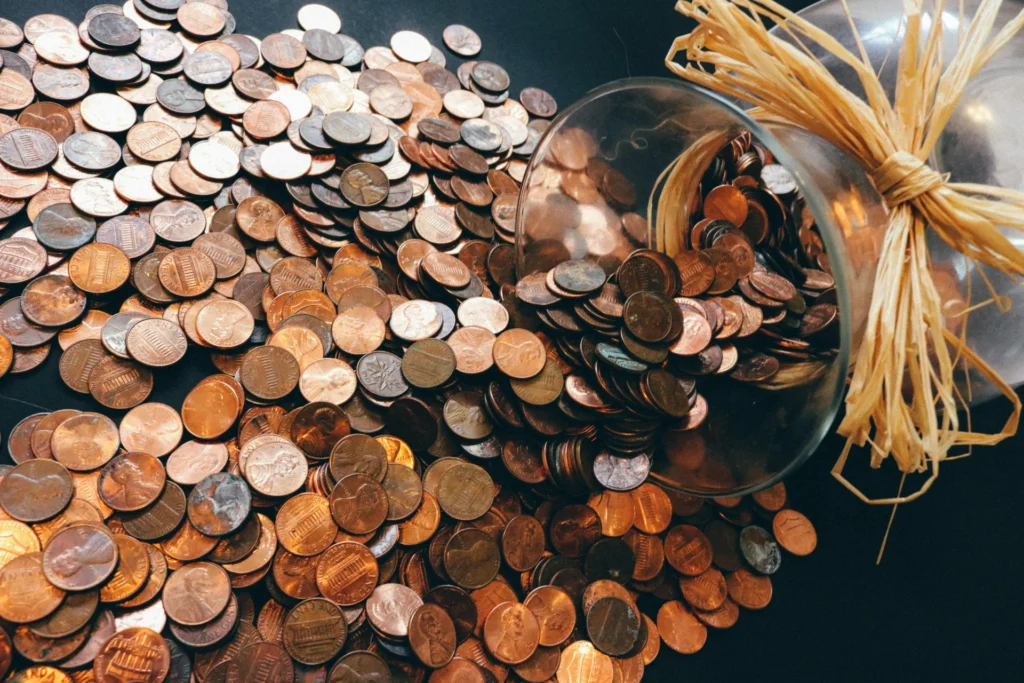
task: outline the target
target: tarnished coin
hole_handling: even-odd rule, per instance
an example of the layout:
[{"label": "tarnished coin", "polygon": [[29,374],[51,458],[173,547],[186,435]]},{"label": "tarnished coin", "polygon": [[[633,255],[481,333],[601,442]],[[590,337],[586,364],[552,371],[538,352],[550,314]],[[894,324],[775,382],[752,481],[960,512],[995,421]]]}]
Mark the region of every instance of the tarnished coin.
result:
[{"label": "tarnished coin", "polygon": [[189,519],[196,529],[208,536],[220,537],[228,535],[239,529],[245,521],[250,511],[252,497],[248,486],[244,480],[236,475],[222,472],[210,475],[197,484],[189,495],[187,511]]}]

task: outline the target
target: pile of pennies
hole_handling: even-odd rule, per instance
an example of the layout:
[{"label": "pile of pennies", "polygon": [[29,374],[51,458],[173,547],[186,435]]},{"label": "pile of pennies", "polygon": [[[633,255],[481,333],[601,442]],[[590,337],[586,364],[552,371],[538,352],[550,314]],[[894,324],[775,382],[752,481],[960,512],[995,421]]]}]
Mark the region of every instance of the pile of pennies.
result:
[{"label": "pile of pennies", "polygon": [[[517,280],[514,304],[529,311],[516,322],[546,329],[564,363],[565,393],[572,417],[597,423],[600,446],[618,456],[636,455],[634,467],[642,468],[661,443],[666,429],[677,433],[697,430],[709,415],[709,402],[699,388],[712,393],[730,391],[729,381],[778,389],[810,384],[824,375],[839,349],[837,291],[820,233],[792,175],[747,133],[740,134],[712,158],[691,201],[691,216],[681,250],[673,257],[646,247],[651,238],[647,220],[634,212],[636,194],[625,177],[601,158],[598,143],[582,128],[559,129],[549,144],[551,152],[535,169],[525,218],[524,262],[533,273]],[[683,442],[695,454],[703,450],[697,434]]]},{"label": "pile of pennies", "polygon": [[[12,465],[0,469],[0,674],[15,682],[362,681],[637,683],[663,643],[677,653],[696,653],[712,629],[730,628],[742,609],[765,608],[784,552],[804,556],[816,546],[815,528],[789,502],[781,482],[748,498],[697,499],[647,482],[653,433],[697,427],[701,402],[692,381],[702,367],[736,375],[749,356],[694,339],[694,330],[724,340],[748,307],[785,310],[778,324],[802,326],[812,308],[794,312],[782,264],[762,266],[674,302],[693,277],[690,268],[646,250],[627,256],[611,279],[585,260],[568,260],[543,275],[515,279],[515,214],[527,162],[558,106],[548,93],[531,87],[510,98],[509,74],[496,63],[469,59],[449,71],[446,54],[418,32],[398,31],[387,46],[361,47],[327,6],[306,5],[295,28],[259,39],[239,33],[224,1],[134,0],[93,8],[79,25],[57,15],[34,16],[23,28],[0,18],[0,288],[0,374],[29,371],[59,347],[61,379],[73,390],[93,397],[106,411],[59,410],[27,416],[6,437]],[[177,408],[147,400],[157,380],[174,383],[175,363],[202,359],[205,348],[210,371]],[[704,216],[690,236],[718,270],[738,224],[715,224],[716,188],[704,198]],[[442,34],[449,54],[472,59],[482,48],[477,34],[455,24]],[[760,343],[765,355],[828,353],[792,346],[794,332]],[[826,287],[805,263],[799,291]],[[722,295],[737,287],[744,299],[733,308]],[[650,312],[672,301],[664,321]],[[722,181],[738,164],[721,163]],[[666,349],[684,358],[652,358]]]}]

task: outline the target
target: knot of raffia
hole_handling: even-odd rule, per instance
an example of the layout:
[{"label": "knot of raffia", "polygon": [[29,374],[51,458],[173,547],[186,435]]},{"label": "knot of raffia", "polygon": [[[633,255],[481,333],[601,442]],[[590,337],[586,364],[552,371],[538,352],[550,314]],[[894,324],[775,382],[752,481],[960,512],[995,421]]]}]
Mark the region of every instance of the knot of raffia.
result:
[{"label": "knot of raffia", "polygon": [[903,151],[897,151],[891,155],[880,165],[871,174],[877,189],[884,197],[891,208],[938,188],[946,182],[946,177],[934,170],[923,161],[911,154]]}]

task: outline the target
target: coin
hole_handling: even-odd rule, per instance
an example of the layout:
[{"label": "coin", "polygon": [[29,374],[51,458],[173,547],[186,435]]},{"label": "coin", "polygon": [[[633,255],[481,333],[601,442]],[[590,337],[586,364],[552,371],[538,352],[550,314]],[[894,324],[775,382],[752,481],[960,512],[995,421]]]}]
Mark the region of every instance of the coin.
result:
[{"label": "coin", "polygon": [[794,510],[786,509],[778,512],[773,519],[772,526],[775,537],[782,547],[795,555],[804,556],[813,552],[817,544],[817,537],[815,529],[805,515]]},{"label": "coin", "polygon": [[13,518],[23,522],[39,522],[55,516],[63,510],[71,500],[73,491],[70,473],[64,466],[54,460],[32,459],[18,464],[5,475],[0,483],[0,507]]},{"label": "coin", "polygon": [[228,535],[241,527],[249,513],[251,505],[251,494],[244,480],[236,475],[228,473],[215,473],[200,481],[189,495],[187,510],[190,522],[203,534],[216,537]]},{"label": "coin", "polygon": [[128,452],[116,456],[105,465],[100,474],[98,486],[99,495],[105,504],[115,510],[126,512],[136,511],[146,507],[155,501],[164,488],[166,473],[162,464],[154,456],[139,452]]},{"label": "coin", "polygon": [[356,542],[345,541],[331,546],[321,555],[317,565],[316,581],[322,595],[328,599],[342,606],[356,605],[368,598],[376,586],[378,575],[377,561],[366,547]]},{"label": "coin", "polygon": [[679,600],[673,600],[663,604],[658,612],[657,619],[658,631],[661,641],[680,654],[693,654],[703,648],[707,637],[707,628]]},{"label": "coin", "polygon": [[6,564],[0,571],[0,616],[12,623],[30,623],[46,617],[57,609],[65,597],[65,592],[49,582],[43,572],[43,552],[30,552],[15,558]]},{"label": "coin", "polygon": [[104,529],[84,525],[65,528],[56,533],[50,538],[43,556],[43,569],[47,579],[57,587],[63,590],[78,591],[88,590],[104,583],[113,572],[118,562],[118,550],[110,533]]}]

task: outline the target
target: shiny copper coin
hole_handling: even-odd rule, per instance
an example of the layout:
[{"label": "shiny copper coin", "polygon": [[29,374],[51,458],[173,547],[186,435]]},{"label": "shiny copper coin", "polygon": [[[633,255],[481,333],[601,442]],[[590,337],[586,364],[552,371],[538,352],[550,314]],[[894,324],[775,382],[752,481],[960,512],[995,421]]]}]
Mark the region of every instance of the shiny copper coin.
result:
[{"label": "shiny copper coin", "polygon": [[117,456],[105,465],[100,474],[98,488],[100,496],[104,503],[116,510],[126,512],[137,511],[153,503],[163,490],[166,477],[166,471],[158,459],[146,453],[136,452],[129,452]]},{"label": "shiny copper coin", "polygon": [[316,573],[316,582],[323,596],[340,605],[345,606],[355,605],[369,597],[377,583],[378,573],[377,561],[368,548],[359,543],[348,541],[334,544],[321,554]]},{"label": "shiny copper coin", "polygon": [[657,620],[658,631],[661,641],[680,654],[694,654],[704,647],[707,637],[707,629],[681,601],[673,600],[663,604],[658,611]]},{"label": "shiny copper coin", "polygon": [[177,296],[188,298],[196,297],[206,293],[212,288],[216,275],[216,267],[212,259],[204,253],[192,248],[181,248],[173,250],[166,255],[160,263],[158,271],[160,282],[168,291]]},{"label": "shiny copper coin", "polygon": [[65,597],[65,592],[48,581],[43,570],[43,552],[31,552],[15,558],[0,570],[0,617],[14,623],[25,623],[34,622],[46,617],[57,609]]},{"label": "shiny copper coin", "polygon": [[97,655],[92,668],[98,681],[116,680],[128,666],[129,670],[140,672],[134,678],[141,683],[158,683],[165,679],[170,669],[170,651],[164,638],[151,629],[139,627],[122,629],[107,640]]},{"label": "shiny copper coin", "polygon": [[86,412],[72,416],[60,423],[53,431],[50,441],[50,450],[53,458],[72,471],[87,471],[99,468],[106,464],[116,453],[120,444],[117,426],[107,417],[97,413]]},{"label": "shiny copper coin", "polygon": [[614,680],[614,666],[610,657],[596,649],[590,641],[580,640],[570,645],[563,651],[556,675],[557,683],[583,683],[593,681],[609,681]]},{"label": "shiny copper coin", "polygon": [[104,529],[91,526],[80,525],[66,528],[59,531],[50,538],[43,556],[43,565],[44,573],[49,581],[62,590],[75,591],[84,591],[99,586],[113,573],[118,561],[118,550],[110,533]]},{"label": "shiny copper coin", "polygon": [[248,392],[263,400],[278,400],[288,395],[298,384],[300,372],[298,362],[292,354],[283,348],[268,346],[254,348],[247,353],[241,367],[240,379]]},{"label": "shiny copper coin", "polygon": [[814,527],[808,518],[798,511],[787,509],[778,512],[773,519],[772,528],[776,539],[783,548],[795,555],[805,556],[813,552],[817,544],[817,535]]},{"label": "shiny copper coin", "polygon": [[230,581],[226,572],[217,565],[207,562],[199,562],[185,566],[169,575],[163,591],[163,604],[169,618],[180,624],[187,626],[195,626],[209,622],[222,612],[227,605],[231,596]]},{"label": "shiny copper coin", "polygon": [[375,479],[362,474],[351,474],[341,479],[335,487],[330,497],[330,511],[340,527],[351,533],[359,534],[368,533],[378,528],[388,516],[389,503],[386,491]]},{"label": "shiny copper coin", "polygon": [[118,247],[109,244],[93,243],[84,246],[76,251],[69,261],[68,268],[69,277],[76,288],[91,294],[106,294],[119,288],[127,281],[132,267],[128,258]]},{"label": "shiny copper coin", "polygon": [[120,603],[138,593],[146,583],[150,572],[149,554],[146,545],[127,535],[117,534],[113,539],[117,546],[119,560],[115,572],[108,582],[100,588],[100,600],[105,603]]},{"label": "shiny copper coin", "polygon": [[331,515],[331,506],[327,499],[314,493],[304,493],[290,498],[280,508],[275,523],[278,538],[284,549],[297,556],[314,556],[327,549],[333,542],[337,534],[337,527]]},{"label": "shiny copper coin", "polygon": [[444,556],[444,568],[456,584],[467,589],[475,589],[487,585],[496,575],[500,565],[500,551],[494,538],[485,531],[474,528],[466,528],[454,534],[445,547]]}]

